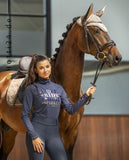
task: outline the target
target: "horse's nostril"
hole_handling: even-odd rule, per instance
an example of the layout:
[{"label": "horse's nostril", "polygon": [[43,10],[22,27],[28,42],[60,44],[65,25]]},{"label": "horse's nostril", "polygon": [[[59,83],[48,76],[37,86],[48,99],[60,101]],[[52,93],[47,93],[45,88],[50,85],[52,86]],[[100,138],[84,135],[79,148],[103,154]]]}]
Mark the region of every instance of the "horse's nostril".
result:
[{"label": "horse's nostril", "polygon": [[117,55],[116,54],[115,61],[115,62],[119,62],[121,59],[121,57]]},{"label": "horse's nostril", "polygon": [[116,56],[115,60],[118,61],[119,60],[119,56]]}]

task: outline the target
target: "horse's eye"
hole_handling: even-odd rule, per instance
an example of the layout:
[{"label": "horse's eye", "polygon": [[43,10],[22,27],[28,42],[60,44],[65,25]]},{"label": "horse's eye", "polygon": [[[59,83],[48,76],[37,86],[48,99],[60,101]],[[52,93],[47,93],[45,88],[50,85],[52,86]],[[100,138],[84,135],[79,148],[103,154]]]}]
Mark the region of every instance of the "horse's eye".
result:
[{"label": "horse's eye", "polygon": [[99,31],[100,30],[96,29],[94,31],[95,34],[99,33]]}]

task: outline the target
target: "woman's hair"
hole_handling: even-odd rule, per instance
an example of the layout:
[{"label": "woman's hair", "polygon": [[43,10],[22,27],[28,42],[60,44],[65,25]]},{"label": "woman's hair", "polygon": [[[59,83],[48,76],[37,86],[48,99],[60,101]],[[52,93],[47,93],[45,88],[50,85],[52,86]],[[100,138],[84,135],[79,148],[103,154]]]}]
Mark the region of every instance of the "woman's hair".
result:
[{"label": "woman's hair", "polygon": [[50,62],[49,58],[47,56],[43,55],[40,55],[36,54],[32,56],[32,59],[29,66],[28,75],[25,86],[26,89],[28,85],[33,84],[35,85],[35,82],[38,77],[37,72],[36,74],[35,70],[37,63],[44,60],[48,60]]}]

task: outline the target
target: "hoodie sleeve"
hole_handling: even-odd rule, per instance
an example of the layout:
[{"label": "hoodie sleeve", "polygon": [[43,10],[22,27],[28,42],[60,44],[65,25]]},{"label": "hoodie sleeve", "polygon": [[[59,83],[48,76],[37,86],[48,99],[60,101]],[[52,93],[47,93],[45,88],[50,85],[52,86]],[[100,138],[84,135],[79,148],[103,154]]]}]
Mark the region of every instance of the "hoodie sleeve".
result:
[{"label": "hoodie sleeve", "polygon": [[88,95],[85,93],[76,103],[72,105],[69,100],[64,89],[62,87],[61,101],[61,103],[64,108],[68,113],[72,115],[80,108],[85,104],[88,98]]},{"label": "hoodie sleeve", "polygon": [[34,129],[29,116],[31,111],[31,109],[33,102],[33,95],[32,91],[31,86],[28,86],[26,90],[25,91],[24,95],[23,104],[21,116],[22,122],[23,120],[24,125],[27,130],[27,131],[31,137],[32,139],[36,139],[38,136],[38,135]]}]

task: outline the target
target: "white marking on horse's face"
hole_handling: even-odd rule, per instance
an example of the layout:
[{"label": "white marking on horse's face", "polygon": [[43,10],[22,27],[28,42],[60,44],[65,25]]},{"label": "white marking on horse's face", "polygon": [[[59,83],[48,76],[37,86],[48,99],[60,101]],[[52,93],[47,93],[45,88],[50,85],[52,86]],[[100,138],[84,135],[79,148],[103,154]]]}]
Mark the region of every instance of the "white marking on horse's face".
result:
[{"label": "white marking on horse's face", "polygon": [[[109,32],[108,31],[106,27],[102,22],[100,18],[101,17],[96,16],[98,15],[92,14],[91,15],[88,19],[87,19],[85,23],[87,27],[88,26],[97,26],[98,27],[105,32]],[[84,17],[80,17],[77,21],[77,22],[81,27],[82,25],[82,18]]]}]

